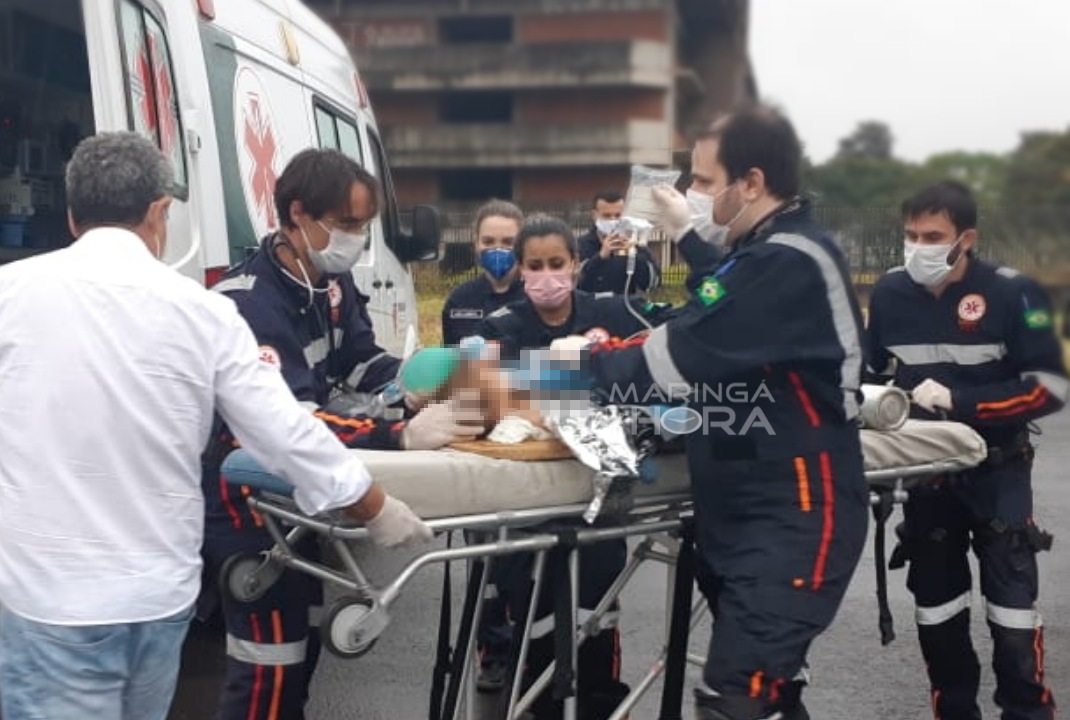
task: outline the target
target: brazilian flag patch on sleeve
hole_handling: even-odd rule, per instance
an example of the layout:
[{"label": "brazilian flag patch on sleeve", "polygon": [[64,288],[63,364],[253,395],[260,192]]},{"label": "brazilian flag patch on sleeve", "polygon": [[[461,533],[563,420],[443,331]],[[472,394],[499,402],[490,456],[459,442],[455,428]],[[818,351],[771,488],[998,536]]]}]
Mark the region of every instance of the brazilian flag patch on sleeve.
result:
[{"label": "brazilian flag patch on sleeve", "polygon": [[708,307],[713,305],[718,302],[725,296],[726,292],[723,286],[716,277],[707,277],[698,288],[697,293],[698,300]]},{"label": "brazilian flag patch on sleeve", "polygon": [[1053,327],[1053,319],[1051,313],[1045,309],[1040,308],[1026,311],[1023,316],[1024,321],[1027,327],[1031,329],[1038,330],[1047,329]]}]

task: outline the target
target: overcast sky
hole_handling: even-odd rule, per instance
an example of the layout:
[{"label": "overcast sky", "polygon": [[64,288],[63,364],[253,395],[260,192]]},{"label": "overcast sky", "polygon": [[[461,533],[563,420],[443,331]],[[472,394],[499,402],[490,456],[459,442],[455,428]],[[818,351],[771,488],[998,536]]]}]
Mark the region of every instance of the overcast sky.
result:
[{"label": "overcast sky", "polygon": [[887,122],[896,138],[895,155],[918,162],[932,154],[954,149],[1006,152],[1016,147],[1021,130],[1045,129],[1062,131],[1070,127],[1070,0],[751,0],[750,49],[761,97],[781,105],[792,118],[813,160],[821,163],[836,151],[838,140],[852,131],[859,121],[873,119]]}]

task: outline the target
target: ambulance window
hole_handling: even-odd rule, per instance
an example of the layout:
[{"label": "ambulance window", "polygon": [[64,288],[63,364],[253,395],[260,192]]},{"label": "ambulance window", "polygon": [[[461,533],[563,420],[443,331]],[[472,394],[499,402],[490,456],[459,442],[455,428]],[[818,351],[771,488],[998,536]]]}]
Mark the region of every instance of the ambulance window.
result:
[{"label": "ambulance window", "polygon": [[363,158],[356,126],[340,120],[337,127],[339,142],[339,149],[344,153],[363,165]]},{"label": "ambulance window", "polygon": [[181,199],[188,199],[188,185],[183,136],[171,58],[165,32],[159,22],[140,5],[130,0],[123,0],[121,19],[128,105],[131,127],[156,143],[159,148],[170,157],[174,169],[175,195]]},{"label": "ambulance window", "polygon": [[364,160],[356,125],[322,105],[315,105],[315,114],[320,147],[337,149],[363,165]]},{"label": "ambulance window", "polygon": [[317,127],[319,138],[319,144],[321,148],[332,148],[337,149],[338,145],[337,134],[334,119],[332,115],[321,107],[316,107],[315,112]]}]

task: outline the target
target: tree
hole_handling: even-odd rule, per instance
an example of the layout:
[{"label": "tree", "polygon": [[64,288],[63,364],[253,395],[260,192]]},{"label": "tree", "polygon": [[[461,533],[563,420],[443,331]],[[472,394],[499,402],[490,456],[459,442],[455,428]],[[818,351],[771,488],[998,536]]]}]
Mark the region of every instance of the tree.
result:
[{"label": "tree", "polygon": [[997,207],[1003,203],[1003,196],[1010,162],[1008,157],[991,153],[972,153],[958,151],[938,154],[928,158],[921,168],[919,172],[921,184],[926,185],[945,180],[955,180],[971,188],[980,207]]},{"label": "tree", "polygon": [[864,121],[859,123],[857,127],[852,134],[840,140],[837,159],[858,158],[889,160],[893,157],[894,138],[888,125],[879,121]]},{"label": "tree", "polygon": [[1004,197],[1007,204],[1019,207],[1057,205],[1070,206],[1070,127],[1065,133],[1037,132],[1024,133],[1020,145],[1011,156],[1007,170]]},{"label": "tree", "polygon": [[898,160],[863,157],[838,157],[813,169],[810,175],[812,184],[811,188],[818,204],[825,206],[860,208],[897,207],[918,185],[919,167]]}]

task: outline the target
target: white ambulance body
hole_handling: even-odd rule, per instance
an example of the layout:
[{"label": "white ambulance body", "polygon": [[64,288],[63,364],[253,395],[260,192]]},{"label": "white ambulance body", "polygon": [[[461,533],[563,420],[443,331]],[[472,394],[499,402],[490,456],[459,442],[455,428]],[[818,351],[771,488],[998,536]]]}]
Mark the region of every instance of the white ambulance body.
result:
[{"label": "white ambulance body", "polygon": [[334,31],[297,0],[0,0],[0,263],[67,245],[62,170],[78,140],[99,131],[132,129],[152,138],[173,160],[177,190],[170,221],[166,261],[188,276],[210,281],[279,225],[271,196],[276,179],[291,156],[310,146],[335,147],[359,161],[383,181],[387,205],[371,228],[369,248],[354,272],[358,287],[371,298],[369,309],[380,344],[398,353],[416,330],[416,301],[407,263],[435,257],[439,238],[437,213],[427,206],[414,209],[411,235],[402,232],[386,159],[368,100],[353,62]]}]

